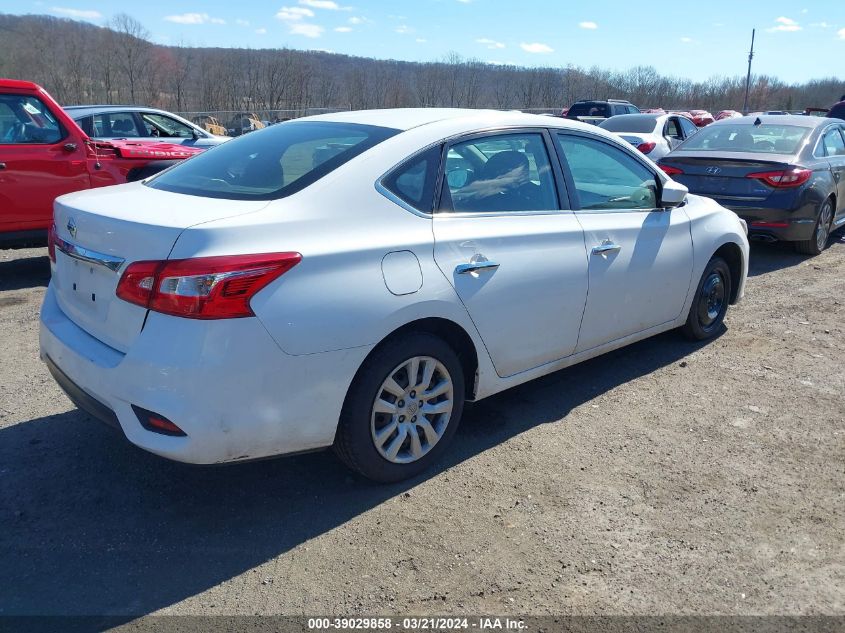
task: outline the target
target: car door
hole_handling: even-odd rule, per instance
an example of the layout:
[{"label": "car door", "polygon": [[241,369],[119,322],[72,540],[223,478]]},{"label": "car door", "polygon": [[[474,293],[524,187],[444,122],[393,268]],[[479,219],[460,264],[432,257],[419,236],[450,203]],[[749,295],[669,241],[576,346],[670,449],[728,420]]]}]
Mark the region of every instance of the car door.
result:
[{"label": "car door", "polygon": [[459,139],[447,145],[440,199],[433,220],[434,254],[437,265],[451,283],[478,330],[499,376],[509,376],[571,355],[576,346],[587,293],[587,262],[583,233],[576,217],[571,211],[557,164],[551,160],[553,153],[548,132],[534,129],[483,134]]},{"label": "car door", "polygon": [[0,232],[22,231],[49,228],[55,198],[62,194],[88,188],[90,184],[87,170],[85,149],[82,139],[70,136],[38,97],[22,94],[1,94],[0,99]]},{"label": "car door", "polygon": [[830,166],[837,188],[837,199],[838,215],[845,213],[845,138],[843,138],[843,132],[841,127],[837,125],[832,127],[825,132],[823,138],[823,144],[825,151],[826,160]]},{"label": "car door", "polygon": [[589,263],[589,291],[576,352],[581,352],[672,321],[681,314],[690,285],[693,262],[689,220],[683,208],[664,210],[658,208],[660,179],[654,171],[631,152],[596,136],[572,132],[559,132],[554,136],[570,189],[577,201],[575,214],[583,227]]}]

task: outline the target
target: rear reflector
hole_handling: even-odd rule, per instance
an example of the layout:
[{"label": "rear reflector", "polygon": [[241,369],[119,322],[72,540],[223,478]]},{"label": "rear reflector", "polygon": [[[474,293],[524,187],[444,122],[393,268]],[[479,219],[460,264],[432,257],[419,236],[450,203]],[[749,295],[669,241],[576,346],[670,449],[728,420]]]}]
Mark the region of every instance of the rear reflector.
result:
[{"label": "rear reflector", "polygon": [[139,407],[132,405],[132,408],[143,428],[149,431],[170,436],[186,436],[187,434],[175,424],[163,416]]},{"label": "rear reflector", "polygon": [[191,259],[135,262],[127,267],[118,283],[116,294],[121,299],[160,313],[196,319],[215,319],[249,317],[255,315],[248,303],[258,292],[301,261],[299,252],[275,253],[209,257]]},{"label": "rear reflector", "polygon": [[776,222],[756,221],[751,222],[751,226],[757,228],[789,228],[790,224],[787,222]]},{"label": "rear reflector", "polygon": [[797,187],[808,181],[812,175],[812,170],[793,168],[795,169],[782,170],[747,174],[746,178],[760,180],[773,187],[778,188],[786,188]]},{"label": "rear reflector", "polygon": [[662,164],[658,166],[669,176],[680,175],[684,173],[681,169]]}]

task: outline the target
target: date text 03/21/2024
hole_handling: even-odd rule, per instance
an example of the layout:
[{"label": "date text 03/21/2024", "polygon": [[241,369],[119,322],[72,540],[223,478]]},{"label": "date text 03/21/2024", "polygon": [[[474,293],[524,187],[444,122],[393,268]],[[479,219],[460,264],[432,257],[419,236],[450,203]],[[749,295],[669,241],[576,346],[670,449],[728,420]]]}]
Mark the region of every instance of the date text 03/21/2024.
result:
[{"label": "date text 03/21/2024", "polygon": [[505,630],[520,631],[526,629],[526,624],[522,619],[491,617],[478,617],[474,618],[460,617],[406,617],[401,619],[388,617],[356,617],[352,618],[308,618],[307,627],[309,631],[332,630],[390,630],[394,629],[407,631],[446,630],[466,630],[473,629],[482,631]]}]

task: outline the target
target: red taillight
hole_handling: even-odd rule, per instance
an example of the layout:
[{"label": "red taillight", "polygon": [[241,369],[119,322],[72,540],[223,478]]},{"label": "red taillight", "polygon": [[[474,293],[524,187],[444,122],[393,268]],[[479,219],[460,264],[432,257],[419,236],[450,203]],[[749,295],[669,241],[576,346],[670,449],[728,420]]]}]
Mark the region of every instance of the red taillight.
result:
[{"label": "red taillight", "polygon": [[789,228],[790,224],[787,222],[776,222],[756,221],[751,222],[751,226],[761,228]]},{"label": "red taillight", "polygon": [[649,154],[656,146],[656,142],[645,142],[638,145],[636,149],[645,154]]},{"label": "red taillight", "polygon": [[680,168],[673,167],[666,165],[659,165],[661,170],[668,175],[671,176],[684,174],[683,170],[679,169]]},{"label": "red taillight", "polygon": [[788,188],[800,186],[808,181],[812,175],[812,170],[806,169],[790,169],[776,171],[762,172],[747,174],[746,178],[761,180],[772,187],[779,188]]},{"label": "red taillight", "polygon": [[163,416],[134,405],[131,406],[133,410],[142,426],[147,430],[164,435],[173,436],[179,436],[183,437],[187,435],[181,428]]},{"label": "red taillight", "polygon": [[252,297],[274,280],[292,268],[302,260],[298,252],[207,257],[191,259],[135,262],[127,267],[120,279],[116,292],[119,298],[160,313],[196,319],[222,319],[254,316],[250,303]]},{"label": "red taillight", "polygon": [[54,263],[56,263],[56,254],[55,250],[56,244],[56,228],[55,224],[52,224],[48,232],[48,253],[50,260]]}]

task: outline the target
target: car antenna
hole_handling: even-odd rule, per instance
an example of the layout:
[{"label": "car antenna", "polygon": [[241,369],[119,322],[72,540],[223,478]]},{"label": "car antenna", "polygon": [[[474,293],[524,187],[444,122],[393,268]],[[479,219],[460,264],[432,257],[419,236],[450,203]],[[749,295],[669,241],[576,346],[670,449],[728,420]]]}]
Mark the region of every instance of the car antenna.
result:
[{"label": "car antenna", "polygon": [[762,124],[760,117],[757,117],[754,122],[753,126],[758,126]]}]

